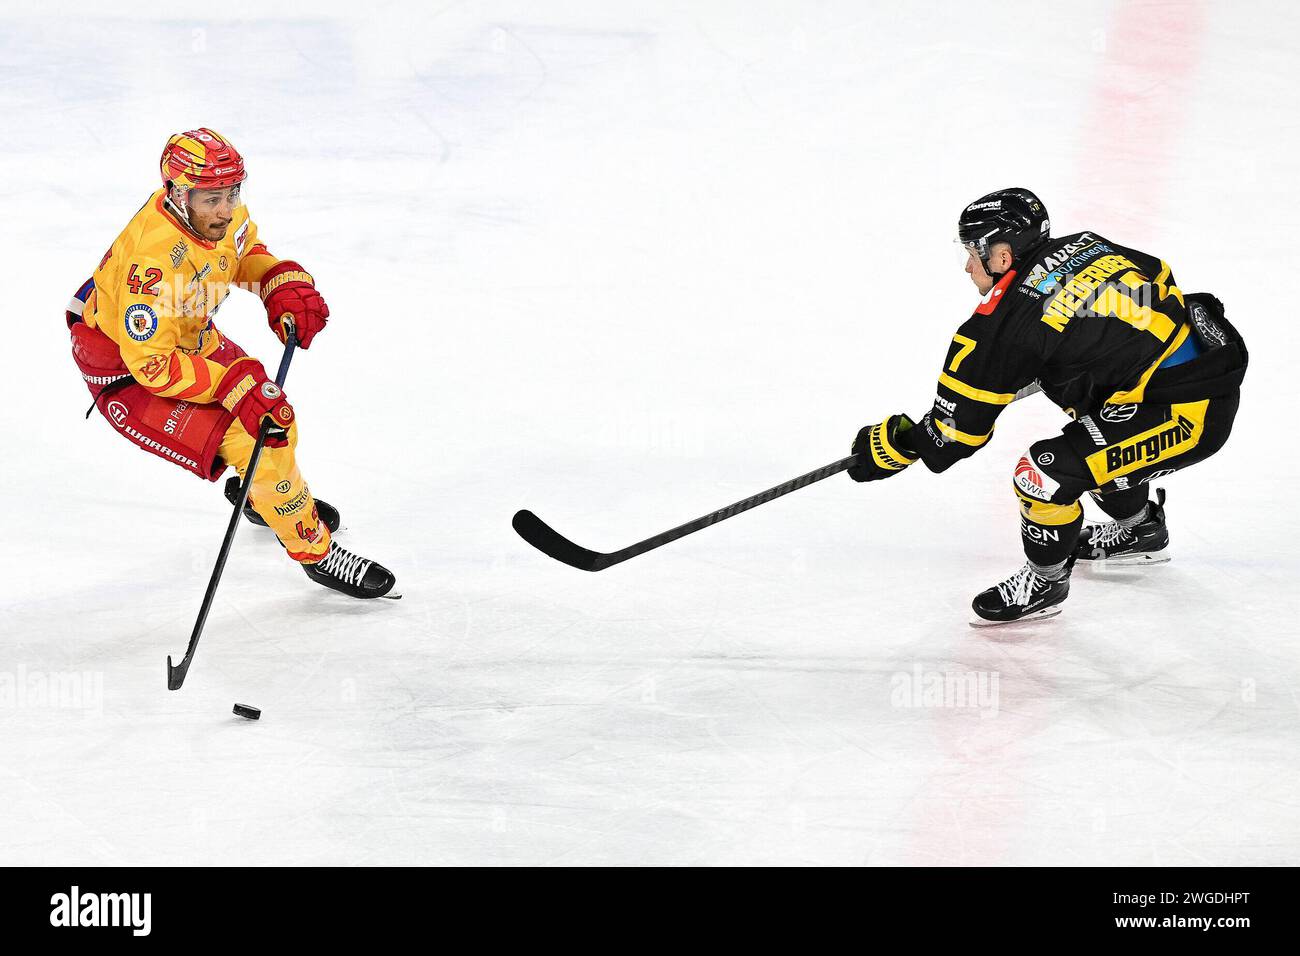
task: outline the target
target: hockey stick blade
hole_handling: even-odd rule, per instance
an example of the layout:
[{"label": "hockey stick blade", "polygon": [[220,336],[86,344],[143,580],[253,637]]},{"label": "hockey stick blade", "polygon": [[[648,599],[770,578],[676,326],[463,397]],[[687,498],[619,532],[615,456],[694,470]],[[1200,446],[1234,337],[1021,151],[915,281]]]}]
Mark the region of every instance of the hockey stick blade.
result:
[{"label": "hockey stick blade", "polygon": [[689,522],[614,552],[602,553],[583,548],[562,536],[530,511],[522,510],[515,514],[512,524],[517,533],[528,543],[546,555],[569,566],[586,571],[599,571],[663,546],[688,535],[848,469],[858,460],[856,456],[850,456],[802,475]]},{"label": "hockey stick blade", "polygon": [[520,510],[512,518],[512,527],[525,541],[541,552],[554,559],[577,569],[592,572],[601,570],[609,565],[611,555],[601,554],[579,546],[562,536],[529,510]]},{"label": "hockey stick blade", "polygon": [[187,653],[178,666],[173,666],[171,654],[167,656],[167,681],[169,690],[179,690],[183,684],[193,656]]}]

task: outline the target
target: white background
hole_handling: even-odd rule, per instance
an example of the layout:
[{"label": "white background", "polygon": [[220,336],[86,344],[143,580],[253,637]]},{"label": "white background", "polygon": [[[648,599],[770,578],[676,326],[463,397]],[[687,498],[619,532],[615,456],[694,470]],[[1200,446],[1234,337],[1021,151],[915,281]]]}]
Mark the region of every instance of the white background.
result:
[{"label": "white background", "polygon": [[[220,19],[62,2],[0,12],[0,254],[9,356],[0,385],[2,544],[0,556],[0,859],[9,864],[388,863],[1294,864],[1300,860],[1292,372],[1297,339],[1289,293],[1295,242],[1299,15],[1286,3],[1032,3],[470,2],[427,5],[353,4],[224,4]],[[559,566],[521,543],[508,522],[527,506],[588,547],[614,549],[842,456],[861,424],[927,408],[945,346],[976,300],[953,242],[957,212],[981,193],[1024,184],[1045,199],[1058,235],[1087,228],[1169,259],[1182,289],[1216,291],[1254,354],[1234,435],[1220,456],[1168,481],[1173,563],[1136,573],[1077,573],[1065,612],[1049,624],[982,632],[967,627],[969,599],[1022,562],[1009,471],[1024,447],[1067,421],[1040,396],[1010,408],[989,448],[940,477],[920,470],[864,487],[839,476],[598,576]],[[166,691],[164,657],[182,653],[229,513],[217,488],[132,448],[96,416],[69,356],[63,306],[156,183],[158,154],[169,133],[202,125],[230,136],[250,168],[245,199],[272,251],[312,270],[333,312],[327,332],[296,358],[286,387],[301,419],[300,461],[314,491],[343,510],[346,544],[396,570],[404,600],[355,603],[309,583],[264,530],[243,526],[187,685]],[[901,707],[896,692],[919,674],[998,678],[995,707]],[[223,306],[220,327],[273,369],[280,352],[253,297]],[[52,675],[84,681],[90,700],[43,703],[34,694]],[[235,700],[264,708],[258,724],[229,715]]]}]

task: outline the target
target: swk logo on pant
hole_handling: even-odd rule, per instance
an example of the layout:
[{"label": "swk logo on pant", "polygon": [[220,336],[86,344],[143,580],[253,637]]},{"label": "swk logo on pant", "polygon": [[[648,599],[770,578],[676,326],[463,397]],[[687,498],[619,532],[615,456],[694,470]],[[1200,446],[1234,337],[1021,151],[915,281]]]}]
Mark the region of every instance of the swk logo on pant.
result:
[{"label": "swk logo on pant", "polygon": [[55,927],[130,928],[134,936],[149,936],[151,928],[151,893],[82,893],[77,885],[73,885],[69,893],[56,893],[51,898],[50,924]]}]

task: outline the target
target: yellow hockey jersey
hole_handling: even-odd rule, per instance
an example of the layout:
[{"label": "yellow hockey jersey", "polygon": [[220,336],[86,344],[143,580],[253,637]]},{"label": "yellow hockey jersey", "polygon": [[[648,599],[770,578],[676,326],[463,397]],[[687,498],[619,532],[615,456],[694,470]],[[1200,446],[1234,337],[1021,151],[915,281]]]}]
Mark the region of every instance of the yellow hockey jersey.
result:
[{"label": "yellow hockey jersey", "polygon": [[94,289],[88,297],[81,317],[89,327],[99,329],[117,345],[124,363],[136,381],[158,396],[210,403],[227,368],[207,359],[221,344],[220,332],[212,325],[212,316],[234,286],[256,290],[261,278],[277,261],[261,242],[245,205],[235,208],[224,239],[214,244],[195,235],[164,202],[165,189],[158,189],[119,234],[93,274]]}]

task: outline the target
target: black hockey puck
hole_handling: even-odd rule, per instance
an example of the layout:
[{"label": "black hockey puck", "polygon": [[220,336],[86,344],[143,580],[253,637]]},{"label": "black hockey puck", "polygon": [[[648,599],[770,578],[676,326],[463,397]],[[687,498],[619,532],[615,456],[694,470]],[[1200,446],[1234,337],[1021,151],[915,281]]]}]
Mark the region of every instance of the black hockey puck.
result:
[{"label": "black hockey puck", "polygon": [[260,709],[247,705],[236,703],[233,708],[233,713],[238,716],[252,720],[258,720],[261,715]]}]

